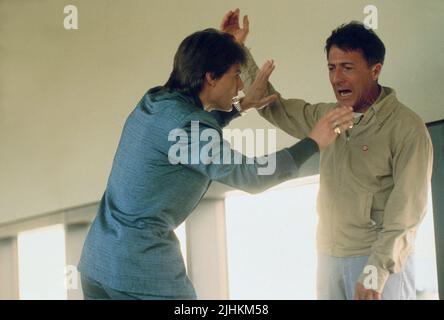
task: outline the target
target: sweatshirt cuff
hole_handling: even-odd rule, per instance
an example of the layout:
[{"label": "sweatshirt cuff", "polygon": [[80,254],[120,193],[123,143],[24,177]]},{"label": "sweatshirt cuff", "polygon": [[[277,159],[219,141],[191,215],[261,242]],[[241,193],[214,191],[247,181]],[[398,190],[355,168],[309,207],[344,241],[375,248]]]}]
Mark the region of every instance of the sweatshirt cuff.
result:
[{"label": "sweatshirt cuff", "polygon": [[298,168],[308,159],[314,154],[319,151],[319,148],[317,143],[312,139],[308,137],[307,137],[287,149],[291,155],[294,161]]}]

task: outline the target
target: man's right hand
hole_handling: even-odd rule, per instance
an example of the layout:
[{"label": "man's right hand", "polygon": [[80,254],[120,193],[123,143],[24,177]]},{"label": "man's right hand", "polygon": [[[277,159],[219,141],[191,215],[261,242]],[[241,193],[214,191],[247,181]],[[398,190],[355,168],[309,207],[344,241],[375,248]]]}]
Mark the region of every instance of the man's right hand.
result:
[{"label": "man's right hand", "polygon": [[274,102],[278,98],[278,94],[273,94],[266,96],[267,92],[267,87],[269,78],[275,67],[273,60],[270,59],[265,62],[263,66],[257,74],[255,80],[247,91],[245,97],[241,101],[241,107],[243,111],[253,108],[260,109]]},{"label": "man's right hand", "polygon": [[324,149],[335,140],[341,133],[350,128],[353,124],[353,109],[350,107],[340,107],[333,110],[329,112],[317,122],[308,136],[312,139],[315,140],[318,145],[320,150]]},{"label": "man's right hand", "polygon": [[231,10],[227,13],[225,15],[222,20],[220,27],[220,31],[228,33],[235,37],[236,41],[243,46],[246,40],[247,36],[249,32],[249,22],[247,14],[243,18],[243,28],[240,28],[239,21],[239,17],[240,11],[238,8],[233,11]]}]

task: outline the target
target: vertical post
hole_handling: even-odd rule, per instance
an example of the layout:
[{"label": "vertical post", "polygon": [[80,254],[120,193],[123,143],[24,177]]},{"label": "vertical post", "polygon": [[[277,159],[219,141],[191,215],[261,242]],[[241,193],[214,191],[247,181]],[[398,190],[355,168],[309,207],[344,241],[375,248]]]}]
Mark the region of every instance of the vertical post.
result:
[{"label": "vertical post", "polygon": [[186,222],[187,244],[187,256],[188,274],[195,287],[198,299],[228,299],[228,276],[225,223],[225,211],[224,200],[216,199],[218,200],[206,199],[201,202]]},{"label": "vertical post", "polygon": [[15,300],[19,299],[18,267],[18,257],[17,238],[15,237],[0,239],[0,300]]},{"label": "vertical post", "polygon": [[77,271],[77,266],[80,259],[81,254],[84,242],[90,225],[86,223],[80,223],[76,224],[69,224],[65,226],[65,235],[66,257],[66,269],[65,273],[67,280],[66,282],[67,286],[68,300],[83,300],[83,294],[80,279],[80,275]]}]

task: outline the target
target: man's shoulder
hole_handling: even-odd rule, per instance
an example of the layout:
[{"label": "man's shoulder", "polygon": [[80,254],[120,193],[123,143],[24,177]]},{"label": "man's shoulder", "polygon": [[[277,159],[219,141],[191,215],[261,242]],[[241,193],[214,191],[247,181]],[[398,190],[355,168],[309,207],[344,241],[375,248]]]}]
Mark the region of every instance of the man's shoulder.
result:
[{"label": "man's shoulder", "polygon": [[386,93],[386,95],[382,102],[385,106],[382,108],[388,108],[382,113],[387,112],[391,113],[392,117],[391,121],[395,123],[400,125],[398,129],[410,129],[406,125],[415,126],[416,128],[425,126],[423,119],[410,107],[406,105],[398,99],[395,90],[391,88],[387,87],[383,87]]},{"label": "man's shoulder", "polygon": [[131,117],[145,123],[150,123],[156,127],[161,127],[166,130],[174,128],[179,128],[185,126],[193,120],[202,122],[211,123],[211,125],[217,125],[217,122],[213,116],[198,106],[188,99],[179,94],[166,95],[159,98],[154,98],[148,94],[146,94],[136,107]]},{"label": "man's shoulder", "polygon": [[412,109],[396,99],[396,101],[393,101],[394,104],[393,115],[391,120],[393,124],[393,136],[400,144],[402,140],[406,143],[416,141],[423,141],[428,139],[428,134],[426,126],[422,118]]},{"label": "man's shoulder", "polygon": [[425,128],[425,124],[422,118],[411,108],[399,101],[398,100],[396,106],[395,110],[396,118],[398,119],[402,129],[406,130],[410,130],[415,128],[417,129],[421,128]]}]

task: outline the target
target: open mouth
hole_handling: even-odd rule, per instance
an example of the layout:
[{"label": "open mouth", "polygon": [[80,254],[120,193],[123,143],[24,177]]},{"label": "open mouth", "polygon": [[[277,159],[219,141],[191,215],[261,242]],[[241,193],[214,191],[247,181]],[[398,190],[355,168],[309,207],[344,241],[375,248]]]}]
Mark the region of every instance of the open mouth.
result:
[{"label": "open mouth", "polygon": [[338,90],[339,96],[343,97],[347,97],[351,95],[352,93],[352,91],[348,89],[344,89],[342,90]]}]

